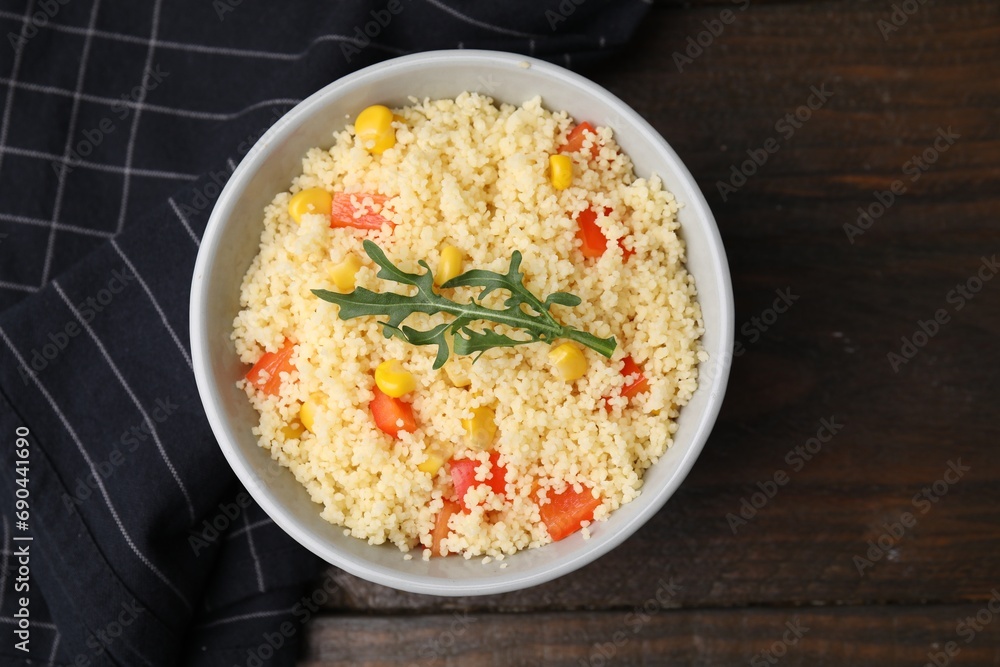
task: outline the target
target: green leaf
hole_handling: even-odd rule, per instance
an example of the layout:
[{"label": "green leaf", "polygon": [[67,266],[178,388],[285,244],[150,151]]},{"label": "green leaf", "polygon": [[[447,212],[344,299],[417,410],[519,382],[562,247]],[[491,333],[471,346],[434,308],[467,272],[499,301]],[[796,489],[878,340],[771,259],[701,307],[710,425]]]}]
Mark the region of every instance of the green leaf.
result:
[{"label": "green leaf", "polygon": [[481,353],[493,348],[502,347],[512,347],[537,342],[536,340],[518,340],[488,329],[481,332],[476,331],[466,327],[454,336],[454,353],[461,355],[467,355]]},{"label": "green leaf", "polygon": [[378,245],[367,239],[363,241],[363,247],[368,255],[381,269],[377,274],[377,277],[405,284],[418,285],[419,276],[402,271],[392,264]]},{"label": "green leaf", "polygon": [[[455,302],[435,291],[432,272],[425,260],[418,261],[424,273],[409,273],[395,266],[375,243],[365,239],[363,246],[370,259],[380,267],[376,277],[416,288],[416,293],[410,295],[391,292],[375,292],[360,287],[346,294],[320,289],[311,290],[315,296],[339,306],[338,317],[343,320],[369,316],[387,318],[379,321],[387,338],[398,337],[414,345],[438,345],[434,368],[440,368],[450,356],[447,335],[454,335],[453,347],[456,355],[481,354],[489,349],[516,346],[534,342],[552,342],[562,337],[573,340],[610,358],[617,344],[614,338],[600,339],[586,332],[562,325],[549,312],[553,304],[575,308],[582,300],[571,293],[555,292],[542,301],[523,285],[524,274],[519,270],[523,255],[518,251],[513,252],[506,274],[474,268],[442,284],[441,290],[459,287],[480,287],[478,298],[466,303]],[[455,319],[421,332],[402,323],[414,313],[432,314],[443,313],[452,315]],[[467,326],[476,320],[505,325],[524,332],[529,339],[521,340],[487,329],[478,332]],[[498,289],[510,294],[499,309],[486,307],[480,302]]]},{"label": "green leaf", "polygon": [[378,293],[362,288],[357,288],[353,292],[345,294],[323,290],[311,290],[314,294],[322,299],[340,306],[339,318],[345,320],[366,316],[390,315],[390,323],[396,327],[412,312],[431,314],[439,311],[438,307],[430,301],[422,300],[417,296],[408,296],[390,292]]},{"label": "green leaf", "polygon": [[446,332],[452,324],[446,322],[426,331],[421,331],[413,329],[405,325],[401,327],[401,331],[406,341],[418,346],[429,345],[437,345],[438,349],[433,368],[437,369],[444,365],[449,356],[449,347]]},{"label": "green leaf", "polygon": [[548,296],[545,302],[545,306],[550,306],[553,304],[557,304],[569,307],[574,307],[578,305],[582,302],[578,296],[565,292],[556,292]]}]

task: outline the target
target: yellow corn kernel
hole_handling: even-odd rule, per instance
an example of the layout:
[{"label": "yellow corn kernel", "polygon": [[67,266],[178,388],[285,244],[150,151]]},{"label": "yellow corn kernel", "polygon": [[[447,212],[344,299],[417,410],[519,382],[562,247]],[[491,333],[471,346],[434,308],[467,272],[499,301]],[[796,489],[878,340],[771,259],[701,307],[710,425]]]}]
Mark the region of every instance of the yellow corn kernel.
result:
[{"label": "yellow corn kernel", "polygon": [[337,289],[343,292],[347,292],[352,291],[355,287],[355,279],[358,271],[362,265],[360,260],[355,254],[350,253],[338,264],[330,270],[329,275]]},{"label": "yellow corn kernel", "polygon": [[355,132],[357,137],[366,149],[375,154],[381,154],[386,150],[391,148],[396,144],[395,132],[392,127],[393,117],[391,110],[382,105],[374,105],[368,107],[358,114],[355,124]]},{"label": "yellow corn kernel", "polygon": [[299,420],[294,420],[281,428],[282,432],[284,436],[284,440],[287,441],[293,439],[301,439],[304,433],[303,426]]},{"label": "yellow corn kernel", "polygon": [[444,464],[444,457],[435,452],[428,452],[427,457],[422,463],[417,466],[420,471],[427,473],[434,476]]},{"label": "yellow corn kernel", "polygon": [[553,187],[557,190],[565,190],[572,184],[573,170],[573,163],[570,156],[562,154],[550,155],[550,181]]},{"label": "yellow corn kernel", "polygon": [[452,245],[447,245],[441,250],[441,254],[434,280],[435,284],[440,285],[459,275],[462,271],[463,257],[462,251]]},{"label": "yellow corn kernel", "polygon": [[301,219],[304,214],[318,214],[330,216],[332,207],[332,195],[323,188],[309,188],[298,192],[290,198],[288,209],[290,215],[297,223],[301,223]]},{"label": "yellow corn kernel", "polygon": [[494,411],[488,407],[480,407],[473,410],[473,417],[470,419],[463,419],[462,424],[469,442],[477,447],[484,448],[491,444],[496,434],[497,430]]},{"label": "yellow corn kernel", "polygon": [[548,355],[550,362],[558,375],[564,380],[571,382],[577,380],[586,373],[588,366],[587,361],[580,349],[572,343],[566,342],[552,349]]},{"label": "yellow corn kernel", "polygon": [[408,371],[404,369],[400,361],[396,360],[388,360],[379,364],[375,371],[375,378],[376,384],[381,391],[390,397],[399,398],[416,389],[416,378]]},{"label": "yellow corn kernel", "polygon": [[325,401],[322,395],[317,393],[310,396],[309,400],[305,401],[301,406],[299,412],[299,420],[304,427],[310,431],[314,432],[315,417],[317,412],[321,407]]}]

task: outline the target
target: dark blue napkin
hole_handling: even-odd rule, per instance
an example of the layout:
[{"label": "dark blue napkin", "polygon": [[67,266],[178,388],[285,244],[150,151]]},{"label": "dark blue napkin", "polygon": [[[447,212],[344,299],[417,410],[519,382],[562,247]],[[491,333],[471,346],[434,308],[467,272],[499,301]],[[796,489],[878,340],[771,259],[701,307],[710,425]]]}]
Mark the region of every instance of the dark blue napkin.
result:
[{"label": "dark blue napkin", "polygon": [[77,665],[292,665],[305,623],[334,592],[320,577],[323,565],[278,529],[239,486],[215,444],[195,390],[187,335],[189,286],[198,245],[212,205],[235,165],[269,126],[302,98],[350,71],[396,55],[427,49],[474,47],[516,51],[575,67],[622,46],[649,7],[638,0],[540,0],[486,3],[467,0],[263,3],[238,0],[125,2],[121,0],[0,0],[0,538],[0,663]]}]

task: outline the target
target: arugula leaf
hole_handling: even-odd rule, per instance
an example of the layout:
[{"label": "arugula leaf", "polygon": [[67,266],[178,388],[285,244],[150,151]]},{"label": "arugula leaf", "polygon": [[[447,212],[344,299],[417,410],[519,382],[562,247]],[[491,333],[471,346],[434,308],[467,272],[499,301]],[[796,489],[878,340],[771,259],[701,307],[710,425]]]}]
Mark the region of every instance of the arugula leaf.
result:
[{"label": "arugula leaf", "polygon": [[[617,345],[615,338],[601,339],[586,332],[562,325],[549,312],[553,304],[574,308],[582,302],[576,295],[564,292],[553,293],[542,302],[523,285],[524,275],[520,270],[521,252],[513,251],[506,275],[479,269],[469,270],[444,283],[442,289],[464,286],[482,288],[477,297],[468,303],[457,303],[435,291],[432,271],[424,260],[417,262],[425,271],[419,274],[406,272],[395,266],[375,243],[365,239],[363,246],[367,254],[380,268],[376,277],[416,288],[416,294],[408,295],[391,292],[374,292],[360,287],[346,294],[319,289],[311,290],[317,297],[340,306],[339,317],[343,320],[367,316],[387,316],[381,323],[386,338],[398,337],[413,345],[438,345],[434,368],[440,368],[449,358],[449,336],[453,341],[454,352],[460,355],[481,354],[490,349],[516,346],[536,342],[551,343],[562,338],[573,340],[610,358]],[[453,315],[455,319],[423,331],[402,324],[413,313],[435,314],[442,313]],[[522,330],[529,338],[516,339],[489,329],[477,331],[468,326],[475,321],[491,322]],[[510,295],[499,309],[485,307],[480,303],[486,296],[497,290],[506,290]]]},{"label": "arugula leaf", "polygon": [[579,297],[570,293],[562,292],[555,292],[548,297],[544,303],[547,307],[553,304],[557,304],[570,307],[574,307],[578,305],[582,302]]},{"label": "arugula leaf", "polygon": [[507,336],[488,329],[481,332],[476,331],[470,328],[463,328],[460,335],[455,335],[453,344],[455,353],[461,355],[477,354],[477,356],[490,349],[498,347],[513,347],[536,342],[536,340],[517,340]]},{"label": "arugula leaf", "polygon": [[426,331],[416,330],[405,325],[401,327],[402,338],[414,345],[428,345],[437,344],[438,348],[435,360],[434,368],[438,368],[444,364],[447,360],[449,355],[449,349],[446,339],[444,345],[439,344],[445,332],[451,325],[451,323],[445,323]]}]

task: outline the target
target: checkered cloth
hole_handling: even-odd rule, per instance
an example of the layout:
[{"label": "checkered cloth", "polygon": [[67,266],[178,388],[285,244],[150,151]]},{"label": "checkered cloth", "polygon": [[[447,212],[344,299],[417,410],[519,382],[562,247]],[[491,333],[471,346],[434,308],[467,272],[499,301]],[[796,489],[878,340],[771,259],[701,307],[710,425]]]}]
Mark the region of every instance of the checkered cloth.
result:
[{"label": "checkered cloth", "polygon": [[214,199],[236,164],[262,133],[300,99],[349,71],[395,55],[432,48],[478,47],[517,51],[575,66],[622,45],[649,7],[639,0],[518,0],[498,4],[463,0],[379,0],[372,2],[245,3],[241,0],[127,2],[123,0],[0,0],[0,458],[0,664],[98,665],[292,665],[303,625],[332,594],[329,584],[315,585],[322,565],[278,529],[239,486],[212,439],[193,381],[188,340],[188,292],[196,250]]}]

